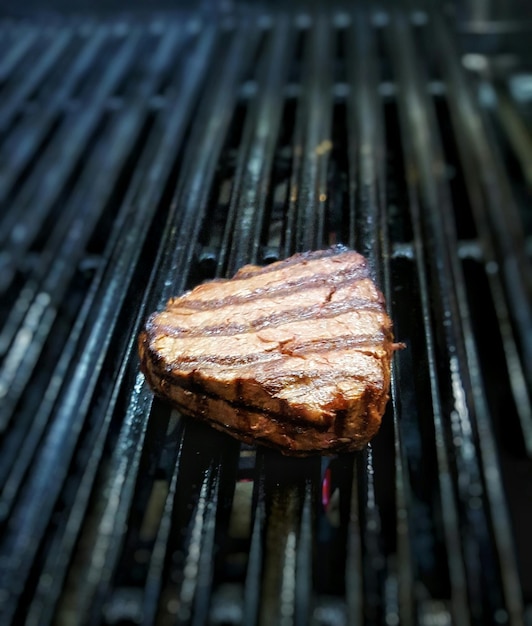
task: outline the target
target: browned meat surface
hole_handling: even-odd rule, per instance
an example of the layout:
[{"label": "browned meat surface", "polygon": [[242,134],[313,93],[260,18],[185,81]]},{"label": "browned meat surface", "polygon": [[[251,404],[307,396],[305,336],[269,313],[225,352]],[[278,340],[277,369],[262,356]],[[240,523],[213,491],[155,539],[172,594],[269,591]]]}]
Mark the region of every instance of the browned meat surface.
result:
[{"label": "browned meat surface", "polygon": [[232,279],[206,283],[181,296],[169,301],[165,310],[150,317],[138,340],[142,369],[155,392],[168,400],[185,414],[206,420],[213,426],[242,440],[272,446],[287,454],[300,455],[354,450],[363,447],[378,430],[388,399],[391,357],[394,349],[391,321],[386,313],[383,296],[370,278],[365,258],[340,246],[326,250],[299,254],[266,267],[244,266]]}]

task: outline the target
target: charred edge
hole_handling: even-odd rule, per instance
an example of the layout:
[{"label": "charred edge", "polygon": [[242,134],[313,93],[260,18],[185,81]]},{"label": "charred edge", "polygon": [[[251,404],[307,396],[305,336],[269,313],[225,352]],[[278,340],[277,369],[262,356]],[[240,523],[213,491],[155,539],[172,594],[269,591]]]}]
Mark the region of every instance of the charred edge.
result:
[{"label": "charred edge", "polygon": [[[312,423],[304,427],[294,425],[285,420],[279,420],[261,411],[254,411],[244,410],[246,414],[253,413],[259,417],[264,416],[278,425],[279,430],[288,441],[282,444],[257,433],[251,435],[249,430],[244,430],[218,422],[209,417],[207,403],[206,401],[202,410],[200,419],[217,430],[230,435],[250,445],[263,445],[281,452],[283,455],[301,457],[317,454],[328,456],[362,449],[367,443],[378,428],[368,437],[367,431],[354,437],[346,437],[342,431],[333,442],[329,441],[320,447],[308,448],[299,448],[295,446],[302,433],[314,432],[319,435],[328,434],[334,436],[330,429],[318,429]],[[171,400],[172,404],[185,415],[193,419],[198,419],[198,413],[176,400]],[[222,398],[221,401],[229,404]]]},{"label": "charred edge", "polygon": [[[205,416],[204,421],[210,426],[223,433],[228,434],[241,441],[250,445],[262,445],[279,452],[285,456],[296,457],[302,458],[313,455],[334,456],[338,454],[360,450],[367,445],[367,441],[364,439],[359,440],[346,438],[342,441],[337,440],[333,444],[326,447],[303,449],[305,448],[288,448],[272,440],[259,436],[251,435],[246,431],[223,425]],[[188,418],[195,419],[185,406],[181,406],[175,401],[175,406],[179,410]],[[286,433],[284,434],[291,438],[297,436]]]},{"label": "charred edge", "polygon": [[[185,414],[195,418],[200,418],[218,430],[232,433],[239,439],[253,445],[259,443],[291,456],[307,456],[311,454],[318,454],[330,455],[362,449],[379,429],[380,419],[375,415],[371,417],[366,414],[360,416],[364,421],[364,427],[358,432],[356,437],[346,437],[344,432],[347,413],[345,409],[336,412],[332,424],[320,426],[312,422],[305,422],[303,426],[301,420],[293,422],[284,415],[259,409],[240,403],[234,403],[214,394],[206,394],[202,387],[199,392],[189,391],[195,394],[200,406],[199,411],[192,411],[189,407],[166,395],[165,391],[176,383],[173,378],[169,381],[150,369],[149,362],[145,362],[143,369],[147,379],[155,393],[164,400]],[[248,431],[243,431],[220,423],[209,417],[210,410],[209,400],[221,401],[231,407],[238,414],[242,412],[253,413],[273,421],[278,424],[285,435],[294,439],[302,432],[334,433],[337,439],[333,444],[328,444],[318,448],[306,449],[297,449],[280,444],[256,434],[250,435]],[[376,401],[380,408],[382,398],[388,398],[387,393],[377,388],[367,389],[371,400]]]},{"label": "charred edge", "polygon": [[337,411],[336,418],[334,425],[334,431],[336,436],[341,436],[345,429],[345,424],[347,417],[347,409],[342,409]]},{"label": "charred edge", "polygon": [[366,266],[366,262],[363,256],[341,244],[338,244],[325,250],[313,251],[309,251],[296,254],[284,260],[278,261],[264,267],[258,267],[251,270],[239,270],[232,279],[239,280],[265,274],[299,264],[337,256],[344,254],[349,254],[354,255],[360,265]]},{"label": "charred edge", "polygon": [[[317,274],[283,282],[282,284],[264,288],[258,288],[250,293],[243,296],[228,296],[224,298],[203,300],[191,298],[192,292],[183,297],[178,297],[168,302],[168,308],[175,307],[182,309],[198,310],[198,311],[215,309],[226,306],[243,304],[275,296],[282,296],[308,290],[318,286],[333,283],[336,291],[347,285],[357,283],[369,278],[367,268],[361,266],[345,268],[334,273]],[[230,283],[234,279],[228,279],[225,283]]]},{"label": "charred edge", "polygon": [[[388,399],[388,393],[386,389],[377,389],[372,385],[368,385],[364,391],[360,399],[360,404],[367,408],[358,414],[359,426],[357,438],[367,443],[378,431],[380,427],[383,413]],[[343,410],[338,412],[337,418],[334,423],[334,431],[336,436],[341,439],[345,432],[345,425],[347,418],[347,411]]]},{"label": "charred edge", "polygon": [[254,332],[267,328],[274,328],[284,324],[302,321],[309,318],[315,319],[328,319],[350,311],[371,311],[386,314],[380,301],[371,302],[361,299],[353,299],[337,302],[316,304],[309,307],[300,307],[283,311],[258,318],[247,324],[239,324],[233,323],[229,324],[187,328],[156,323],[156,316],[151,316],[145,326],[151,334],[157,329],[166,335],[174,337],[219,336],[229,336]]},{"label": "charred edge", "polygon": [[[148,367],[148,362],[145,363],[143,371],[154,388],[166,389],[174,387],[189,391],[199,397],[203,396],[215,400],[220,400],[226,403],[236,410],[246,410],[260,413],[278,421],[310,424],[318,430],[327,430],[337,418],[339,411],[334,411],[331,417],[324,416],[324,423],[322,427],[317,427],[315,421],[307,421],[300,417],[295,418],[289,414],[295,409],[287,400],[278,400],[285,409],[282,413],[268,410],[260,406],[246,403],[242,400],[230,400],[210,391],[206,391],[204,385],[195,378],[196,374],[194,370],[177,378],[168,364],[164,363],[160,357],[155,353],[156,357]],[[387,393],[385,386],[368,381],[364,374],[357,375],[351,372],[335,372],[334,377],[327,377],[320,371],[305,372],[305,376],[311,378],[320,378],[325,382],[334,382],[339,378],[348,378],[366,383],[366,388],[363,392],[362,397],[366,402],[379,402],[382,395]],[[238,398],[242,398],[241,387],[241,379],[234,379]],[[150,349],[147,354],[148,360],[154,353]]]},{"label": "charred edge", "polygon": [[[262,411],[253,411],[257,416],[263,416],[279,425],[279,429],[290,443],[284,445],[266,437],[258,434],[251,435],[248,430],[243,430],[217,422],[208,416],[207,397],[202,409],[200,419],[219,431],[232,436],[239,440],[252,445],[259,444],[278,451],[287,456],[303,457],[315,454],[321,454],[327,456],[362,449],[367,443],[367,439],[363,437],[352,438],[342,437],[331,443],[315,448],[298,448],[293,445],[302,432],[309,432],[326,433],[327,429],[323,431],[310,424],[304,428],[297,429],[285,420],[278,420]],[[171,400],[171,404],[186,416],[192,419],[198,419],[198,414],[185,405],[175,400]],[[247,414],[252,411],[245,411]]]},{"label": "charred edge", "polygon": [[[279,413],[239,401],[230,400],[214,393],[205,391],[204,387],[190,379],[185,379],[181,384],[176,384],[174,379],[165,373],[151,369],[146,371],[145,375],[156,394],[161,398],[191,415],[194,414],[186,406],[166,394],[164,390],[170,387],[178,387],[193,394],[199,399],[204,401],[204,407],[201,411],[203,418],[207,419],[207,404],[208,400],[224,402],[236,412],[243,411],[265,416],[270,420],[280,424],[290,424],[299,426],[305,429],[311,428],[318,432],[326,432],[334,421],[335,416],[323,424],[303,420],[302,418],[296,419],[285,413]],[[288,408],[288,401],[284,403]]]},{"label": "charred edge", "polygon": [[149,334],[145,329],[139,334],[138,341],[138,350],[140,361],[140,369],[145,376],[147,372],[146,364],[147,364],[148,353],[153,354],[152,350],[150,348],[150,339]]}]

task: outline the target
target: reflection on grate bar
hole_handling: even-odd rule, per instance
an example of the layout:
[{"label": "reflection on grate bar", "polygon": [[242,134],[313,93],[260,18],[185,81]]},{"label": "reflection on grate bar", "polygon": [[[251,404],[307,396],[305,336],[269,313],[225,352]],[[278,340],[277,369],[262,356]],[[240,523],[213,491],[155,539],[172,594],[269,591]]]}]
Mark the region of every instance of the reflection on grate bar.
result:
[{"label": "reflection on grate bar", "polygon": [[[532,605],[532,548],[526,531],[532,519],[532,462],[530,269],[524,245],[532,223],[514,170],[503,159],[509,149],[522,164],[527,144],[500,135],[510,128],[476,101],[475,77],[465,73],[447,23],[437,14],[351,12],[242,11],[225,17],[190,14],[51,24],[0,22],[0,155],[1,253],[0,362],[0,525],[0,623],[282,624],[328,626],[350,624],[522,624],[524,607]],[[325,246],[342,241],[364,253],[387,297],[397,336],[408,348],[395,356],[391,402],[380,433],[363,453],[332,458],[288,459],[268,450],[243,445],[177,414],[153,397],[138,369],[135,340],[146,315],[172,296],[207,279],[229,275],[245,263],[266,263],[300,250]]]}]

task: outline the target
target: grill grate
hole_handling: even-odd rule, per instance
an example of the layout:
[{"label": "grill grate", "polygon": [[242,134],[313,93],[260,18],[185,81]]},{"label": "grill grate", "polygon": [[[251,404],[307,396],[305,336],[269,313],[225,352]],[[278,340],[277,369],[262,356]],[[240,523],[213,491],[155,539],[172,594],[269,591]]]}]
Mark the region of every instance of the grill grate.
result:
[{"label": "grill grate", "polygon": [[[530,542],[532,453],[532,373],[529,190],[525,186],[528,142],[517,138],[515,127],[527,132],[527,101],[516,102],[500,77],[467,75],[443,17],[394,9],[388,12],[240,12],[214,20],[194,13],[97,21],[0,21],[0,132],[1,274],[0,345],[1,623],[283,624],[333,626],[348,624],[522,624],[532,605]],[[146,315],[172,296],[206,279],[230,274],[246,262],[266,263],[300,250],[325,246],[344,241],[365,254],[388,299],[398,338],[409,346],[395,357],[391,402],[380,433],[364,453],[331,459],[285,459],[270,451],[239,444],[201,424],[185,420],[153,397],[139,372],[135,338]],[[484,107],[486,88],[500,95],[496,107]]]}]

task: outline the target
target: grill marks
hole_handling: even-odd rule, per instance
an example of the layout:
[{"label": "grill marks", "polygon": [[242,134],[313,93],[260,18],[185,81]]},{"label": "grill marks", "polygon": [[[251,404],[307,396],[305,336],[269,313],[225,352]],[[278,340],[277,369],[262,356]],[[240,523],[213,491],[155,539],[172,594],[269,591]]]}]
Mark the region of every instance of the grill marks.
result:
[{"label": "grill marks", "polygon": [[272,329],[291,324],[303,320],[331,319],[354,309],[358,311],[367,311],[377,313],[382,312],[382,306],[375,302],[369,302],[355,298],[336,303],[324,304],[320,303],[310,306],[296,308],[260,317],[248,323],[230,323],[193,327],[174,326],[169,323],[159,323],[156,316],[149,322],[154,331],[163,333],[169,336],[176,337],[232,336],[259,331],[265,329]]},{"label": "grill marks", "polygon": [[[244,268],[236,276],[242,283],[232,287],[231,294],[227,295],[227,281],[208,283],[181,297],[170,301],[166,310],[151,317],[147,326],[151,333],[159,333],[173,337],[232,336],[280,327],[310,319],[316,320],[331,319],[353,311],[383,312],[382,296],[368,276],[368,271],[361,256],[351,252],[346,260],[343,254],[334,264],[328,263],[328,272],[323,272],[323,256],[309,259],[308,254],[297,256],[300,265],[293,278],[286,278],[286,269],[294,267],[295,263],[293,257],[265,268]],[[304,334],[310,334],[307,325]],[[203,298],[204,294],[215,297]]]},{"label": "grill marks", "polygon": [[211,311],[223,306],[242,304],[247,304],[253,301],[270,298],[274,298],[305,291],[315,287],[326,285],[339,289],[348,285],[367,279],[367,270],[363,267],[342,267],[336,274],[329,273],[325,274],[309,275],[303,283],[300,278],[265,287],[258,287],[247,293],[243,293],[222,298],[202,299],[187,297],[171,300],[168,305],[170,309],[175,305],[178,310],[187,309],[195,311],[207,310]]},{"label": "grill marks", "polygon": [[[293,356],[302,356],[312,353],[328,352],[333,350],[342,351],[358,348],[362,351],[371,350],[377,345],[386,340],[383,332],[378,335],[354,337],[347,335],[340,336],[329,340],[325,339],[299,343],[296,347],[290,347],[285,344],[280,345],[279,353]],[[189,364],[194,366],[206,364],[214,364],[234,366],[268,362],[270,364],[284,360],[278,357],[278,352],[271,352],[248,354],[244,356],[235,355],[223,356],[210,354],[196,355],[181,355],[180,360],[180,368],[185,364]]]},{"label": "grill marks", "polygon": [[[307,263],[311,264],[329,258],[338,260],[340,254],[345,253],[348,249],[340,244],[339,245],[323,250],[299,253],[281,261],[265,267],[250,265],[242,267],[231,280],[240,280],[245,279],[259,275],[264,275],[273,272],[277,272],[280,268],[285,269],[301,265]],[[356,265],[360,266],[364,265],[364,259],[359,254],[360,258],[356,261]]]},{"label": "grill marks", "polygon": [[[153,388],[185,412],[215,422],[233,432],[240,427],[245,430],[245,408],[249,411],[249,430],[257,412],[267,420],[259,419],[261,436],[283,451],[300,454],[317,448],[332,449],[339,437],[350,440],[353,448],[360,448],[377,429],[388,398],[390,360],[394,347],[390,321],[385,311],[383,297],[372,281],[364,257],[338,245],[326,251],[300,254],[264,268],[245,266],[230,280],[207,283],[169,302],[166,310],[151,316],[140,339],[139,348],[144,372]],[[208,405],[222,412],[217,416],[197,409]],[[305,438],[307,428],[318,429],[321,435]],[[275,416],[275,428],[267,421]],[[242,432],[242,439],[248,440],[249,433]],[[203,405],[196,397],[204,395]]]}]

